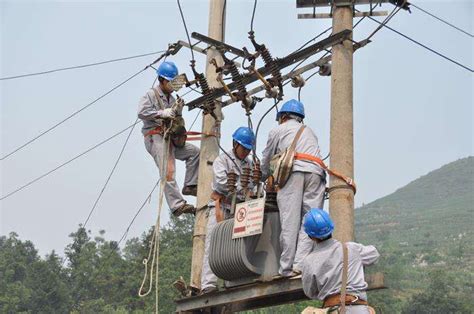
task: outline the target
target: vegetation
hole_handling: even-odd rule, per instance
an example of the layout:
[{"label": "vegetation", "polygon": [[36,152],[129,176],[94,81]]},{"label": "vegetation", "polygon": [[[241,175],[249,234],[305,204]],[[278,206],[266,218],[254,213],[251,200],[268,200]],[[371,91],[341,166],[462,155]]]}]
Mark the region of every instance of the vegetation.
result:
[{"label": "vegetation", "polygon": [[[382,255],[380,262],[371,271],[381,271],[385,273],[388,289],[369,293],[369,302],[384,313],[470,313],[474,307],[473,294],[474,237],[472,232],[474,193],[474,157],[469,157],[449,164],[416,180],[392,194],[356,210],[356,226],[357,242],[377,245]],[[31,241],[21,241],[16,233],[0,237],[0,313],[30,312],[35,313],[151,313],[154,309],[154,296],[139,298],[137,293],[143,277],[143,259],[147,254],[152,228],[140,238],[129,239],[123,248],[119,249],[116,242],[106,240],[104,230],[93,238],[90,232],[81,227],[70,235],[72,241],[65,249],[64,261],[53,251],[42,259]],[[162,231],[160,254],[160,313],[171,313],[174,309],[174,300],[179,294],[170,286],[181,274],[188,281],[191,257],[193,218],[173,219]],[[298,313],[313,301],[259,310],[252,313]]]}]

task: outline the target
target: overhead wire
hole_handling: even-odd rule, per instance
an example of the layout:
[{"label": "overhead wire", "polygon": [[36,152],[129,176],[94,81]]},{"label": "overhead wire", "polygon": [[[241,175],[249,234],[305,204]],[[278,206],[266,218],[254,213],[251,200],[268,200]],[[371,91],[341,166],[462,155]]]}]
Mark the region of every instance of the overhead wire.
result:
[{"label": "overhead wire", "polygon": [[195,60],[191,42],[189,34],[186,23],[182,8],[180,2],[180,0],[177,0],[177,2],[179,10],[182,20],[185,30],[188,41],[190,48],[192,58],[193,62]]},{"label": "overhead wire", "polygon": [[54,168],[41,175],[18,188],[11,192],[1,197],[0,201],[5,199],[15,194],[29,186],[49,175],[60,169],[65,166],[95,149],[108,142],[136,125],[138,122],[135,123],[120,131],[96,144],[85,151]]},{"label": "overhead wire", "polygon": [[156,54],[165,52],[165,50],[154,52],[149,53],[120,58],[91,63],[87,64],[66,67],[49,70],[37,72],[18,75],[3,77],[0,78],[0,81],[3,81],[15,79],[27,77],[48,74],[63,71],[83,68],[101,65],[116,62],[139,58]]},{"label": "overhead wire", "polygon": [[19,151],[30,144],[34,142],[41,137],[45,135],[58,127],[67,121],[80,113],[93,105],[117,89],[143,72],[148,68],[145,67],[117,85],[91,102],[77,110],[44,131],[43,131],[38,135],[32,138],[26,142],[0,158],[0,162],[6,159],[15,153]]},{"label": "overhead wire", "polygon": [[257,4],[257,0],[254,0],[253,12],[252,14],[250,27],[250,31],[253,32],[253,27],[254,19],[256,11]]},{"label": "overhead wire", "polygon": [[[391,27],[385,24],[383,24],[383,28],[384,27],[412,42],[429,51],[448,61],[461,67],[470,72],[474,72],[474,70],[465,65],[461,64],[460,62],[456,61],[449,57],[429,47],[410,37]],[[367,16],[368,18],[377,23],[381,25],[383,23],[369,16]],[[360,12],[360,11],[356,9],[356,11]]]},{"label": "overhead wire", "polygon": [[85,227],[96,208],[104,192],[107,187],[109,182],[117,167],[121,159],[132,133],[133,133],[135,125],[138,123],[138,117],[133,124],[128,134],[116,160],[104,184],[101,189],[101,190],[96,199],[86,219],[83,224],[83,227]]},{"label": "overhead wire", "polygon": [[455,29],[471,37],[471,38],[474,37],[474,35],[465,30],[458,27],[451,23],[439,17],[416,5],[411,2],[410,1],[410,6],[415,8],[430,16]]}]

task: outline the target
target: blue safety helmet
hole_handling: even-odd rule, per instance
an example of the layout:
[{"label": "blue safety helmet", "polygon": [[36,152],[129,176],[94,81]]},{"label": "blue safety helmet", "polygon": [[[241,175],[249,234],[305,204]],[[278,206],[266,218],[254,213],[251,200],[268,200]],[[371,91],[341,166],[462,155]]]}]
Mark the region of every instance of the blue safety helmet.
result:
[{"label": "blue safety helmet", "polygon": [[331,235],[334,229],[334,225],[328,213],[321,209],[317,208],[313,208],[304,216],[304,229],[307,234],[312,238],[323,239]]},{"label": "blue safety helmet", "polygon": [[253,132],[250,128],[246,127],[239,127],[233,134],[232,136],[233,140],[247,149],[250,150],[254,147],[255,141],[255,136]]},{"label": "blue safety helmet", "polygon": [[283,104],[282,108],[278,111],[276,118],[277,122],[282,114],[285,113],[291,113],[299,116],[303,119],[305,117],[304,106],[300,101],[293,99],[291,99]]},{"label": "blue safety helmet", "polygon": [[178,74],[178,69],[174,62],[166,61],[162,63],[161,63],[156,72],[157,72],[158,77],[161,77],[169,81],[173,80]]}]

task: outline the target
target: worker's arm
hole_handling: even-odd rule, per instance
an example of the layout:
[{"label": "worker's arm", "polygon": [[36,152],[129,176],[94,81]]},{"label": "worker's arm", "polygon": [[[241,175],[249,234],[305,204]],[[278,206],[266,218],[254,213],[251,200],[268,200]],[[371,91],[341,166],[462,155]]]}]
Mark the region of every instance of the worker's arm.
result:
[{"label": "worker's arm", "polygon": [[221,156],[219,156],[214,160],[213,165],[213,178],[212,189],[218,193],[225,196],[227,195],[227,185],[226,187],[227,179],[227,172],[228,170],[225,162]]},{"label": "worker's arm", "polygon": [[379,259],[380,255],[377,249],[372,245],[365,246],[361,244],[357,243],[351,243],[359,252],[362,262],[363,266],[368,266],[374,264]]},{"label": "worker's arm", "polygon": [[262,174],[262,181],[265,181],[268,177],[270,175],[269,170],[270,165],[270,161],[274,154],[275,154],[278,142],[278,138],[277,138],[275,130],[271,130],[269,133],[267,143],[265,148],[262,154],[263,155],[262,160],[261,168]]},{"label": "worker's arm", "polygon": [[171,108],[164,109],[158,109],[159,105],[154,105],[154,102],[152,98],[156,95],[151,96],[149,91],[140,100],[138,106],[138,117],[142,120],[151,120],[151,121],[162,118],[172,118],[173,112]]}]

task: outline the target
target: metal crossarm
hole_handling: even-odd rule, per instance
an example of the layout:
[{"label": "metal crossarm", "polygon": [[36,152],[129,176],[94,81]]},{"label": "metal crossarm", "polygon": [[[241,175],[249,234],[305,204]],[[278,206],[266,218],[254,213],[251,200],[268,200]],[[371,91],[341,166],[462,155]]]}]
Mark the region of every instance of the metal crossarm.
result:
[{"label": "metal crossarm", "polygon": [[[344,40],[349,39],[352,33],[350,30],[343,30],[306,48],[294,53],[276,61],[280,70],[302,60],[307,57],[329,48],[344,41]],[[224,88],[215,89],[206,97],[202,96],[192,101],[187,104],[189,110],[192,110],[198,107],[207,100],[210,99],[214,100],[227,94]],[[245,86],[258,80],[257,74],[253,73],[243,75],[242,82]],[[261,75],[266,76],[272,73],[270,67],[264,66],[257,70]],[[227,87],[232,91],[237,89],[237,83],[231,83]]]}]

